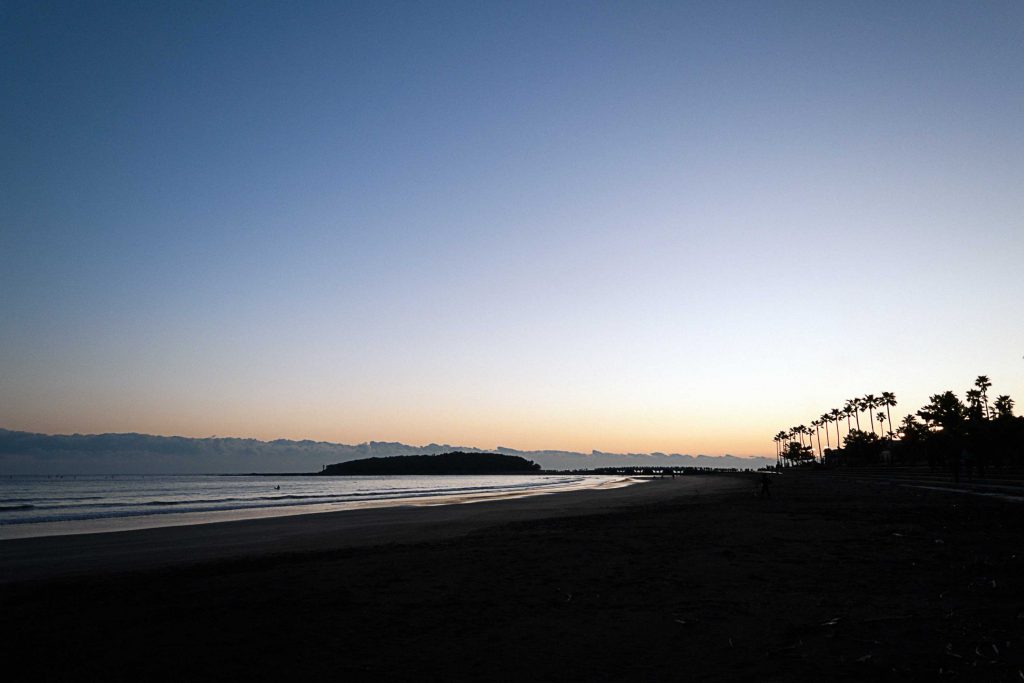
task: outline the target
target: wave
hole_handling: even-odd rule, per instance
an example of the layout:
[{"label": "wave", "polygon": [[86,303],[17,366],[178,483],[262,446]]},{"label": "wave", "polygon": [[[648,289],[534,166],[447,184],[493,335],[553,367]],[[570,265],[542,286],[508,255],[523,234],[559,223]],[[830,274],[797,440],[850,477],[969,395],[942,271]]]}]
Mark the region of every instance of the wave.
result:
[{"label": "wave", "polygon": [[[36,496],[38,497],[16,498],[0,498],[0,505],[12,503],[31,503],[48,499]],[[106,496],[78,496],[76,497],[67,497],[60,499],[67,501],[100,500],[106,498]]]},{"label": "wave", "polygon": [[[59,503],[47,505],[41,503],[42,499],[23,499],[38,501],[32,508],[43,510],[65,510],[128,507],[165,507],[187,505],[217,505],[235,503],[250,503],[256,501],[307,501],[313,503],[367,499],[410,498],[438,495],[453,495],[493,491],[497,492],[569,486],[580,482],[582,478],[566,479],[551,482],[535,482],[482,486],[443,487],[408,489],[382,489],[361,492],[357,491],[338,493],[319,492],[304,494],[287,494],[263,496],[234,496],[214,498],[199,498],[170,500],[129,501],[75,504]],[[66,498],[65,501],[104,500],[104,496]],[[20,509],[13,506],[2,510]]]},{"label": "wave", "polygon": [[[549,480],[531,480],[513,483],[506,482],[474,486],[443,486],[412,488],[378,489],[363,491],[288,493],[269,495],[230,495],[219,497],[146,500],[136,492],[132,499],[117,501],[116,497],[90,496],[71,497],[54,504],[39,504],[43,501],[50,502],[53,498],[35,498],[36,504],[23,503],[0,507],[0,513],[9,513],[0,518],[0,526],[53,522],[98,520],[178,513],[201,513],[274,508],[290,508],[307,505],[341,505],[366,501],[383,501],[392,500],[399,505],[403,501],[439,496],[459,496],[492,492],[497,494],[533,491],[541,492],[549,490],[571,487],[583,481],[583,477],[562,477]],[[17,515],[32,510],[33,514]],[[162,491],[154,490],[149,492],[158,494]],[[165,489],[164,493],[175,493]]]}]

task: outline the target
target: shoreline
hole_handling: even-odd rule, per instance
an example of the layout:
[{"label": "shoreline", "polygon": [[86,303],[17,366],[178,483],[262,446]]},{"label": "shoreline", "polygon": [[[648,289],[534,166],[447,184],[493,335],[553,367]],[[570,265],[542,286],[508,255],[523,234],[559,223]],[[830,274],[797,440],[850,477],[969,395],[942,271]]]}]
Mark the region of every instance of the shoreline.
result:
[{"label": "shoreline", "polygon": [[652,503],[682,496],[697,496],[748,486],[744,478],[705,475],[646,480],[617,487],[538,492],[483,501],[447,496],[444,504],[412,503],[319,512],[302,510],[293,514],[107,532],[41,536],[0,540],[0,584],[61,577],[129,571],[280,554],[304,553],[455,537],[488,527],[515,522],[610,512],[626,506]]},{"label": "shoreline", "polygon": [[589,490],[606,490],[643,483],[648,480],[637,477],[621,477],[613,479],[607,475],[593,475],[579,480],[518,490],[494,490],[475,492],[447,492],[389,497],[386,491],[376,498],[312,503],[284,503],[273,505],[245,505],[223,509],[180,512],[164,511],[79,519],[0,524],[0,541],[45,537],[108,533],[118,533],[148,529],[209,524],[367,509],[467,504]]}]

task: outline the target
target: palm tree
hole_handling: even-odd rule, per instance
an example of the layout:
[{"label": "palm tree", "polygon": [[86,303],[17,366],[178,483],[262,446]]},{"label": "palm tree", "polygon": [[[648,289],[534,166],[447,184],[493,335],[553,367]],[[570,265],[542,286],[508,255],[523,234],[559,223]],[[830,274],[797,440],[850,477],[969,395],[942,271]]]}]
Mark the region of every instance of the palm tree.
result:
[{"label": "palm tree", "polygon": [[969,407],[972,418],[976,417],[980,419],[983,415],[982,404],[982,394],[980,390],[976,389],[971,389],[966,391],[965,397]]},{"label": "palm tree", "polygon": [[879,411],[877,414],[877,418],[879,422],[879,428],[881,429],[883,437],[885,434],[884,427],[884,423],[886,419],[886,413]]},{"label": "palm tree", "polygon": [[786,432],[785,431],[786,443],[783,452],[783,457],[784,461],[791,460],[790,452],[794,437],[796,436],[796,428],[792,428]]},{"label": "palm tree", "polygon": [[[800,430],[800,447],[809,451],[813,449],[814,445],[811,441],[811,430],[807,428],[807,425],[801,425],[796,428]],[[804,437],[807,436],[807,445],[804,444]],[[803,457],[803,451],[801,451],[801,457]]]},{"label": "palm tree", "polygon": [[891,419],[890,407],[896,407],[897,403],[895,396],[892,392],[882,392],[879,402],[880,405],[885,407],[888,421],[890,425],[890,430],[892,429],[893,423]]},{"label": "palm tree", "polygon": [[920,426],[913,414],[908,414],[903,418],[900,430],[905,435],[916,431]]},{"label": "palm tree", "polygon": [[994,407],[1000,417],[1013,417],[1014,400],[1008,395],[999,395],[994,402]]},{"label": "palm tree", "polygon": [[843,414],[842,410],[833,408],[830,412],[833,421],[836,425],[837,433],[837,449],[841,447],[840,423]]},{"label": "palm tree", "polygon": [[875,433],[874,420],[874,416],[872,410],[877,407],[877,398],[872,394],[867,394],[861,401],[862,410],[863,409],[867,411],[870,419],[873,433]]},{"label": "palm tree", "polygon": [[[830,434],[828,426],[831,421],[830,413],[825,412],[819,419],[819,423],[823,425],[826,433],[826,449],[831,450],[830,439]],[[820,443],[820,437],[819,440]]]},{"label": "palm tree", "polygon": [[992,384],[988,377],[983,375],[977,377],[974,384],[980,392],[981,398],[983,402],[985,410],[985,418],[988,419],[990,418],[989,406],[987,398],[987,390]]},{"label": "palm tree", "polygon": [[856,399],[849,399],[846,403],[844,408],[847,414],[848,428],[848,433],[850,430],[850,425],[849,418],[852,414],[856,419],[858,432],[860,429],[858,408],[859,410],[859,401]]},{"label": "palm tree", "polygon": [[820,441],[820,428],[822,424],[820,420],[814,420],[810,424],[814,427],[816,440],[817,440],[819,459],[822,457],[822,451]]}]

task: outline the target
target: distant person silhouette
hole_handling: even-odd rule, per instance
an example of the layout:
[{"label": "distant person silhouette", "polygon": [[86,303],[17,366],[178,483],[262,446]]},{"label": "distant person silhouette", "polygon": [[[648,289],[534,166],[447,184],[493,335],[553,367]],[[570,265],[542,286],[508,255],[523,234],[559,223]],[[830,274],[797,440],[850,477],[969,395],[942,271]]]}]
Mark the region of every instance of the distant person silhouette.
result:
[{"label": "distant person silhouette", "polygon": [[771,475],[767,473],[762,473],[760,480],[761,487],[759,493],[759,498],[771,498],[771,492],[770,488],[772,483]]}]

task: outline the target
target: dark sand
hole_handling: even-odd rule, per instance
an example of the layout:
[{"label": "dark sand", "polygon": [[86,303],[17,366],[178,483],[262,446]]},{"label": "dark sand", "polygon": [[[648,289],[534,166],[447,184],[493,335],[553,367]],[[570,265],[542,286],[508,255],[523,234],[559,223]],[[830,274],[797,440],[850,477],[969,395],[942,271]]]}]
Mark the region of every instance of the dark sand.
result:
[{"label": "dark sand", "polygon": [[[657,482],[614,491],[420,510],[370,511],[384,522],[341,520],[347,513],[96,536],[0,542],[2,633],[7,668],[26,662],[35,680],[115,678],[259,678],[546,680],[564,679],[693,680],[1024,680],[1024,507],[1015,502],[808,474],[782,476],[772,501],[755,499],[753,479],[713,477]],[[56,563],[59,540],[72,541],[66,560]],[[428,511],[431,520],[411,518]]]}]

